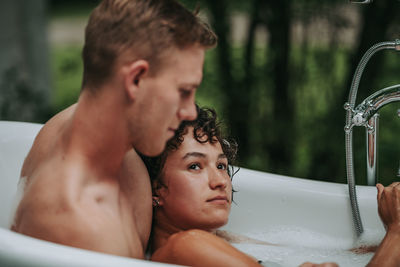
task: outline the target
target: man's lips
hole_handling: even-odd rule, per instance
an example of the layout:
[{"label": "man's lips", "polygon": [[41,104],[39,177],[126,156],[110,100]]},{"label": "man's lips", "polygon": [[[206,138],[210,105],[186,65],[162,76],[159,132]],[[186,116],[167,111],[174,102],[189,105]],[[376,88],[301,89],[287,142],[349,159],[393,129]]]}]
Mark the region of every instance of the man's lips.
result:
[{"label": "man's lips", "polygon": [[168,132],[172,134],[172,136],[174,136],[177,130],[176,128],[168,128]]}]

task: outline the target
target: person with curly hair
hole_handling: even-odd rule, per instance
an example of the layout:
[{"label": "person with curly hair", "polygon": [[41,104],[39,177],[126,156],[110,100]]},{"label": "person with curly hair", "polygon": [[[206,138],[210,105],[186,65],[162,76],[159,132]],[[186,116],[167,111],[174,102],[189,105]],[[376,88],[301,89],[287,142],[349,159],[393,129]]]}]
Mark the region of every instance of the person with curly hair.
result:
[{"label": "person with curly hair", "polygon": [[[153,195],[153,226],[150,245],[151,260],[168,263],[192,266],[260,266],[257,260],[233,247],[229,242],[251,242],[268,245],[272,244],[218,230],[222,226],[227,223],[234,192],[231,181],[235,173],[233,165],[235,161],[238,146],[234,140],[224,136],[214,110],[197,107],[198,118],[193,121],[185,121],[181,124],[174,137],[168,141],[166,148],[159,157],[148,157],[142,156],[147,167],[152,181]],[[338,266],[333,263],[325,263],[318,265],[308,265],[312,263],[306,263],[302,266]]]}]

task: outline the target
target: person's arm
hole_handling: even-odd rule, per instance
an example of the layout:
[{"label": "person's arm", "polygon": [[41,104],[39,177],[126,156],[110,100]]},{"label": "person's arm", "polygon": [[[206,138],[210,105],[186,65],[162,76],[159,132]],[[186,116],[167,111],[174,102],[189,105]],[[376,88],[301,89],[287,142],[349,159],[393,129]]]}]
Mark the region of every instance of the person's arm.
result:
[{"label": "person's arm", "polygon": [[192,266],[207,266],[211,267],[236,266],[244,266],[248,267],[255,266],[260,266],[253,258],[241,252],[222,239],[208,232],[200,230],[187,230],[189,231],[180,232],[169,237],[167,243],[156,251],[152,256],[152,260],[166,263],[177,264]]},{"label": "person's arm", "polygon": [[382,221],[387,231],[385,236],[378,248],[375,254],[367,266],[370,267],[376,266],[385,267],[389,267],[400,266],[400,183],[396,182],[387,187],[383,187],[381,184],[377,184],[378,193],[377,197],[378,205],[378,211]]},{"label": "person's arm", "polygon": [[228,242],[231,243],[246,243],[264,245],[278,246],[280,245],[270,243],[256,239],[234,233],[229,232],[225,230],[217,230],[216,233],[216,235],[222,238]]},{"label": "person's arm", "polygon": [[[164,246],[155,251],[150,260],[166,263],[192,266],[225,267],[238,266],[248,267],[257,266],[261,266],[254,258],[240,251],[232,246],[224,240],[208,232],[200,230],[189,230],[172,235]],[[300,267],[338,267],[337,263],[324,263],[318,264],[307,262],[301,265]]]}]

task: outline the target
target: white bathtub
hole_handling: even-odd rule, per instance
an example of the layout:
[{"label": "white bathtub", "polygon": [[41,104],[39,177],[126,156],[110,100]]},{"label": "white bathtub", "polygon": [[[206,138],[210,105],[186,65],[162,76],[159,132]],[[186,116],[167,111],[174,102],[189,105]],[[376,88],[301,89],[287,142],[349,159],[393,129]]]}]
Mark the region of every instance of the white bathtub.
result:
[{"label": "white bathtub", "polygon": [[[305,246],[312,248],[315,244],[317,250],[319,246],[343,246],[348,248],[356,239],[353,229],[352,219],[347,190],[347,185],[313,181],[254,171],[242,168],[234,178],[233,185],[238,192],[233,196],[236,204],[233,204],[231,216],[228,224],[224,229],[237,233],[272,242],[286,244],[300,243],[304,241]],[[16,191],[21,165],[37,133],[43,125],[37,124],[0,121],[0,254],[0,266],[133,266],[167,266],[167,265],[98,253],[64,246],[28,237],[12,232],[8,228],[11,217],[14,196]],[[376,191],[375,187],[359,186],[357,190],[361,215],[366,230],[372,229],[377,243],[384,235],[384,230],[377,213],[376,198]],[[300,256],[295,260],[301,262],[314,259],[312,255],[304,255],[304,259]],[[325,259],[329,261],[336,260],[325,256]],[[308,235],[312,235],[312,240],[306,240]],[[286,261],[270,260],[281,263]],[[267,246],[263,250],[271,249]]]}]

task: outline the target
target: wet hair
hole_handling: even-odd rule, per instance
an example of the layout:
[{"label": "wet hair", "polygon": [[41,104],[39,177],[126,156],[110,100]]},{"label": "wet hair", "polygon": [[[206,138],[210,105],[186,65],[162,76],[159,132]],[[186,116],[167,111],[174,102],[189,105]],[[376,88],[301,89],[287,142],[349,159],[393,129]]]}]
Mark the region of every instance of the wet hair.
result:
[{"label": "wet hair", "polygon": [[227,172],[231,180],[236,172],[233,165],[235,163],[238,147],[237,143],[234,139],[226,137],[222,132],[221,125],[217,118],[217,114],[213,109],[205,108],[201,108],[196,105],[198,117],[193,121],[183,121],[172,139],[167,142],[166,147],[162,154],[156,157],[149,157],[141,155],[142,158],[146,166],[152,181],[153,191],[163,187],[168,187],[161,181],[163,169],[167,158],[173,151],[177,151],[184,140],[184,137],[188,132],[189,127],[193,127],[193,137],[200,143],[214,143],[219,142],[222,148],[224,154],[227,158],[228,164]]},{"label": "wet hair", "polygon": [[119,61],[130,62],[141,59],[149,61],[149,75],[155,75],[158,70],[163,67],[164,57],[170,53],[173,48],[184,49],[190,46],[197,45],[206,49],[216,45],[217,37],[207,24],[198,18],[196,12],[192,13],[175,0],[103,0],[92,12],[85,30],[85,42],[82,54],[84,66],[82,88],[88,88],[92,91],[112,76]]}]

